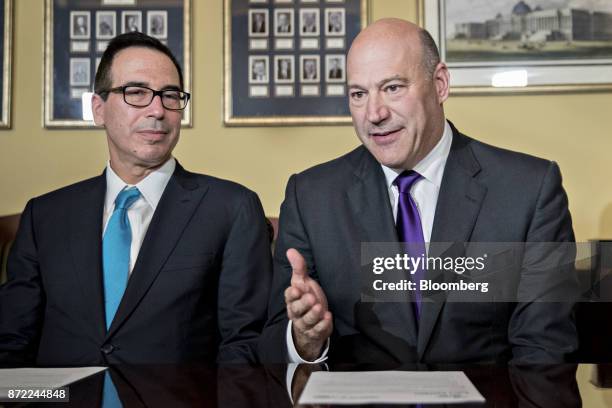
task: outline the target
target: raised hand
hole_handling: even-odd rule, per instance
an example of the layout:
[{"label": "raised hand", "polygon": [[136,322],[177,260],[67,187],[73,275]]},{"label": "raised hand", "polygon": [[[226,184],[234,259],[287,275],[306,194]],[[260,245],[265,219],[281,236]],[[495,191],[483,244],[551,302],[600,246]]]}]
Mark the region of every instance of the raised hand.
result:
[{"label": "raised hand", "polygon": [[285,290],[285,298],[288,316],[293,325],[293,337],[296,349],[303,359],[311,361],[316,360],[320,355],[324,345],[333,330],[332,315],[328,308],[326,296],[319,284],[308,275],[305,260],[297,250],[290,248],[286,254],[292,269],[291,286]]}]

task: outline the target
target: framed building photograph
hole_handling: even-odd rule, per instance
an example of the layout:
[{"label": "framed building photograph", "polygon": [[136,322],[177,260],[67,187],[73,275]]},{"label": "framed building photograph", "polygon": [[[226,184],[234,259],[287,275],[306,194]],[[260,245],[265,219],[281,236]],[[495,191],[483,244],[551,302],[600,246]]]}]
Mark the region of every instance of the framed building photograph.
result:
[{"label": "framed building photograph", "polygon": [[13,26],[13,0],[0,0],[0,36],[0,66],[2,70],[2,75],[0,75],[0,129],[7,129],[11,127],[12,77],[12,48]]},{"label": "framed building photograph", "polygon": [[439,47],[442,60],[446,62],[451,72],[451,93],[472,93],[588,92],[612,90],[612,2],[597,0],[495,0],[488,1],[468,0],[440,0],[430,1],[420,0],[421,24],[431,33]]},{"label": "framed building photograph", "polygon": [[[157,38],[169,47],[183,69],[185,91],[191,92],[191,0],[144,0],[125,2],[66,0],[45,0],[45,27],[43,107],[44,127],[49,128],[91,128],[95,127],[91,110],[91,98],[93,94],[95,75],[102,56],[110,41],[117,35],[134,31],[142,32]],[[191,103],[183,113],[182,126],[191,127],[192,118]]]},{"label": "framed building photograph", "polygon": [[368,0],[344,0],[331,2],[327,0],[224,0],[224,124],[229,126],[320,125],[350,125],[351,120],[348,104],[346,80],[346,54],[357,34],[368,24]]}]

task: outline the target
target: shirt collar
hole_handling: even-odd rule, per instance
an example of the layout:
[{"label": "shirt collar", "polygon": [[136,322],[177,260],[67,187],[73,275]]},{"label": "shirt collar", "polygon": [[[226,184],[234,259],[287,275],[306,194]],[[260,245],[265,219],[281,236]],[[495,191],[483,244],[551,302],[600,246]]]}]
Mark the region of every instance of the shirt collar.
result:
[{"label": "shirt collar", "polygon": [[[440,187],[446,162],[450,151],[453,135],[449,124],[446,120],[442,137],[433,149],[419,162],[414,166],[413,170],[421,174],[423,178],[431,182],[439,189]],[[394,169],[381,164],[386,180],[388,189],[392,186],[394,181],[397,177],[405,169]]]},{"label": "shirt collar", "polygon": [[[139,190],[145,201],[155,210],[168,183],[176,167],[176,160],[172,157],[160,167],[149,174],[145,178],[135,185]],[[114,202],[117,196],[126,186],[130,187],[134,186],[125,183],[113,170],[108,162],[106,168],[106,186],[107,184],[105,203],[105,209],[113,208]]]}]

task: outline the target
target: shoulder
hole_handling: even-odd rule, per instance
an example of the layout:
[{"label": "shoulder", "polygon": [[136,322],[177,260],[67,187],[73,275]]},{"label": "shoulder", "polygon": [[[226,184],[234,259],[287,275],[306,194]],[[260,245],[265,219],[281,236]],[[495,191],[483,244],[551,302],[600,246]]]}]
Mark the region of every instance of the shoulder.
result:
[{"label": "shoulder", "polygon": [[245,201],[253,201],[260,202],[256,193],[248,188],[236,182],[216,177],[209,175],[191,172],[177,167],[173,178],[186,189],[206,188],[208,190],[207,194],[211,194],[216,199],[228,204],[237,203],[241,203]]},{"label": "shoulder", "polygon": [[494,146],[470,137],[455,131],[453,137],[453,142],[451,150],[451,155],[456,155],[453,157],[466,157],[468,154],[472,156],[480,168],[480,177],[489,177],[498,180],[502,179],[517,180],[524,180],[542,177],[552,170],[550,168],[558,168],[555,162],[547,159],[524,153],[504,148]]},{"label": "shoulder", "polygon": [[365,164],[370,164],[375,160],[363,145],[361,145],[352,151],[332,160],[316,165],[294,175],[294,178],[302,182],[322,184],[335,184],[339,182],[344,182],[354,174],[359,173]]},{"label": "shoulder", "polygon": [[100,191],[104,192],[106,182],[103,174],[71,184],[33,198],[31,202],[36,203],[37,206],[48,207],[60,206],[67,202],[71,202],[78,197],[82,197],[83,195],[92,194]]},{"label": "shoulder", "polygon": [[512,201],[516,207],[518,202],[533,203],[543,194],[550,192],[555,194],[563,192],[561,172],[557,164],[553,161],[527,154],[493,146],[476,140],[461,134],[455,133],[451,150],[447,164],[449,170],[467,169],[474,174],[477,182],[486,187],[490,198],[498,197],[506,202],[512,196]]}]

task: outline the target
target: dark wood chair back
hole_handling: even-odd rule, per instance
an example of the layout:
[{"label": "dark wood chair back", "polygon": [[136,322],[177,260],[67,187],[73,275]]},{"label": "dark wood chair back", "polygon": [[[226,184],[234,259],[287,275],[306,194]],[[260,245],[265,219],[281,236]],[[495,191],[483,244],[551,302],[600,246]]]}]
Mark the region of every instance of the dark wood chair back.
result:
[{"label": "dark wood chair back", "polygon": [[0,285],[6,281],[6,263],[9,251],[16,234],[20,218],[20,214],[14,214],[16,215],[2,216],[0,218]]}]

